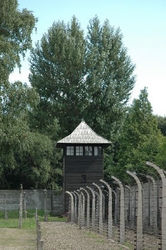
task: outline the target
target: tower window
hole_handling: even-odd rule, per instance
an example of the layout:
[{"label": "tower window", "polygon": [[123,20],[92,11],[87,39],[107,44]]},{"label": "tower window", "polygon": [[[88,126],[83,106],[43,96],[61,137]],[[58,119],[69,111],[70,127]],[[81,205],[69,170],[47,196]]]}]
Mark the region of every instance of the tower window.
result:
[{"label": "tower window", "polygon": [[67,146],[67,148],[66,155],[70,155],[70,156],[74,155],[74,146]]},{"label": "tower window", "polygon": [[88,156],[92,156],[92,146],[85,146],[85,155]]},{"label": "tower window", "polygon": [[101,156],[102,152],[102,151],[101,147],[99,147],[95,146],[94,149],[94,156]]},{"label": "tower window", "polygon": [[83,146],[76,146],[76,156],[82,156],[83,154]]}]

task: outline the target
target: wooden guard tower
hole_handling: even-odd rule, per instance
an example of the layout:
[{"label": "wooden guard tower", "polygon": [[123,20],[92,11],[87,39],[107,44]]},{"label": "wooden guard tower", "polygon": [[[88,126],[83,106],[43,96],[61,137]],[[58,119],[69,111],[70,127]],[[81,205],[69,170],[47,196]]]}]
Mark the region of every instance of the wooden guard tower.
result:
[{"label": "wooden guard tower", "polygon": [[81,187],[85,188],[86,186],[90,185],[94,182],[98,182],[103,176],[103,149],[109,146],[111,142],[98,135],[83,121],[82,121],[71,134],[57,142],[57,147],[63,148],[63,182],[64,202],[64,206],[65,212],[67,212],[68,206],[68,196],[65,195],[65,191],[75,191]]}]

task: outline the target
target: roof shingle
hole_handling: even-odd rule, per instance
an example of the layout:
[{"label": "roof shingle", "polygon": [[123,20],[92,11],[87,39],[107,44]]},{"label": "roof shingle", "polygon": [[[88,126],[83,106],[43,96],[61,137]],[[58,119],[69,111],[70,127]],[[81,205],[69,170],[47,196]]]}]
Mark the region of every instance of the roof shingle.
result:
[{"label": "roof shingle", "polygon": [[109,146],[111,143],[111,142],[104,138],[98,135],[87,125],[85,121],[82,121],[75,129],[71,134],[62,139],[57,142],[57,146],[62,146],[62,144],[101,144]]}]

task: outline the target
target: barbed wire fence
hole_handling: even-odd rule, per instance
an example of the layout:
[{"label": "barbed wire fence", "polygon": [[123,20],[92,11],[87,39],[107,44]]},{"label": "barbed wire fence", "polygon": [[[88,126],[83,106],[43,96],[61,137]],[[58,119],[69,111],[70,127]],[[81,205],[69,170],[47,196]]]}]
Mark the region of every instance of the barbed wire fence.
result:
[{"label": "barbed wire fence", "polygon": [[[99,233],[105,235],[110,239],[115,240],[124,245],[126,241],[131,243],[135,250],[151,249],[158,250],[166,250],[166,179],[164,171],[154,164],[150,162],[146,162],[147,167],[152,170],[152,175],[146,175],[146,183],[143,183],[141,177],[133,172],[127,171],[128,176],[134,181],[135,185],[133,186],[125,186],[119,179],[112,175],[116,188],[112,187],[106,182],[100,179],[100,183],[92,183],[92,185],[70,192],[66,190],[66,194],[70,196],[69,210],[70,216],[70,221],[77,224],[80,229],[85,228]],[[154,178],[154,170],[157,178]]]}]

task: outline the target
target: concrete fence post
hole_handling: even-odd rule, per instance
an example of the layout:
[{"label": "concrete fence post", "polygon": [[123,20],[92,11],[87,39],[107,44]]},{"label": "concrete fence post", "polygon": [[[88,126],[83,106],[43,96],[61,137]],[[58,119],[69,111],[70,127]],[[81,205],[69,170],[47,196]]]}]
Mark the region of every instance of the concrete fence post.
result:
[{"label": "concrete fence post", "polygon": [[85,196],[83,192],[82,193],[80,189],[81,195],[81,225],[82,227],[85,226]]},{"label": "concrete fence post", "polygon": [[75,192],[71,192],[74,198],[74,221],[76,224],[78,219],[77,215],[78,207],[76,206],[78,206],[77,202],[78,204],[77,198],[77,194]]},{"label": "concrete fence post", "polygon": [[43,247],[44,243],[41,237],[41,227],[38,220],[37,221],[36,225],[37,237],[37,250],[43,250]]},{"label": "concrete fence post", "polygon": [[23,202],[23,208],[24,214],[24,218],[27,219],[27,215],[26,204],[26,193],[24,191]]},{"label": "concrete fence post", "polygon": [[90,227],[90,196],[87,190],[83,188],[80,188],[80,190],[85,192],[87,196],[87,200],[86,205],[87,205],[86,210],[87,214],[86,212],[86,228],[89,229]]},{"label": "concrete fence post", "polygon": [[131,188],[131,213],[130,218],[131,222],[130,227],[132,229],[134,229],[136,225],[136,186],[135,186]]},{"label": "concrete fence post", "polygon": [[74,191],[74,192],[76,196],[75,195],[77,204],[76,212],[77,211],[76,213],[77,217],[77,220],[76,220],[79,227],[80,219],[80,209],[79,205],[80,207],[79,200],[79,193],[76,191]]},{"label": "concrete fence post", "polygon": [[82,229],[81,225],[82,227],[82,220],[81,222],[82,218],[82,196],[80,190],[78,190],[78,223],[79,229]]},{"label": "concrete fence post", "polygon": [[137,202],[137,234],[136,238],[137,236],[136,245],[136,250],[142,250],[143,248],[143,234],[142,217],[142,186],[140,181],[138,177],[133,173],[127,170],[126,173],[133,177],[136,182],[138,187]]},{"label": "concrete fence post", "polygon": [[152,185],[152,207],[151,205],[149,206],[153,208],[152,214],[153,220],[153,230],[154,234],[156,234],[158,230],[157,229],[157,188],[155,179],[152,176],[146,175],[147,179],[149,179],[151,181]]},{"label": "concrete fence post", "polygon": [[39,249],[37,250],[43,250],[44,243],[42,239],[40,239],[39,244]]},{"label": "concrete fence post", "polygon": [[21,229],[22,228],[22,224],[23,210],[23,186],[24,185],[20,184],[20,200],[19,215],[19,228]]},{"label": "concrete fence post", "polygon": [[102,201],[103,197],[103,194],[101,188],[95,183],[92,184],[98,189],[99,193],[99,234],[103,234],[103,199]]},{"label": "concrete fence post", "polygon": [[146,162],[147,165],[153,168],[157,171],[161,178],[162,186],[162,196],[161,213],[161,250],[165,250],[166,248],[166,180],[163,170],[159,168],[159,167],[154,164],[150,162]]},{"label": "concrete fence post", "polygon": [[7,209],[6,198],[6,194],[4,194],[4,217],[6,221],[8,218]]},{"label": "concrete fence post", "polygon": [[124,204],[124,188],[120,180],[114,176],[111,176],[111,178],[115,180],[118,184],[120,188],[120,242],[122,245],[125,241],[125,219]]},{"label": "concrete fence post", "polygon": [[117,223],[117,194],[112,188],[112,191],[114,195],[115,199],[114,206],[114,224],[116,227]]},{"label": "concrete fence post", "polygon": [[35,219],[36,229],[36,233],[37,235],[38,225],[38,212],[37,207],[35,213]]},{"label": "concrete fence post", "polygon": [[126,189],[128,189],[128,196],[127,209],[126,220],[129,227],[130,224],[130,219],[131,209],[130,211],[131,205],[131,187],[127,185],[125,185]]},{"label": "concrete fence post", "polygon": [[107,187],[108,191],[108,227],[107,231],[108,230],[107,234],[109,239],[112,238],[113,234],[112,231],[113,233],[113,229],[112,216],[112,190],[108,183],[101,179],[100,182],[101,182]]},{"label": "concrete fence post", "polygon": [[74,205],[73,196],[71,192],[67,191],[65,193],[69,195],[71,200],[71,212],[70,210],[71,214],[71,222],[74,222]]},{"label": "concrete fence post", "polygon": [[47,221],[47,190],[45,189],[43,190],[44,194],[44,220]]},{"label": "concrete fence post", "polygon": [[95,193],[93,189],[88,186],[86,187],[91,191],[92,195],[92,230],[95,231]]},{"label": "concrete fence post", "polygon": [[78,190],[73,192],[77,195],[78,199],[78,205],[77,203],[78,207],[77,212],[78,210],[77,215],[78,220],[77,221],[79,229],[81,229],[82,224],[81,219],[82,221],[82,196],[80,190]]}]

